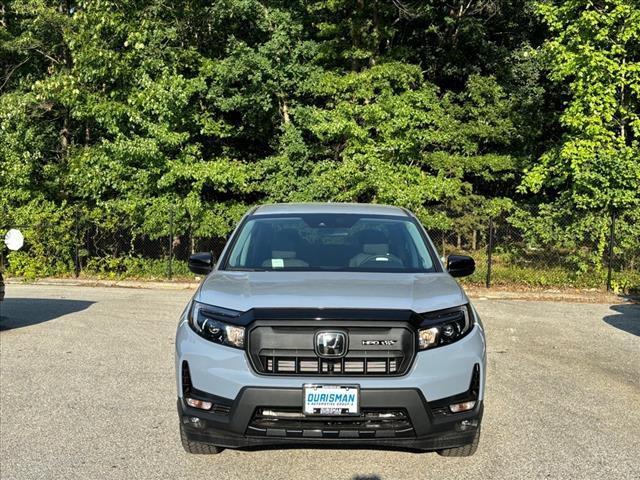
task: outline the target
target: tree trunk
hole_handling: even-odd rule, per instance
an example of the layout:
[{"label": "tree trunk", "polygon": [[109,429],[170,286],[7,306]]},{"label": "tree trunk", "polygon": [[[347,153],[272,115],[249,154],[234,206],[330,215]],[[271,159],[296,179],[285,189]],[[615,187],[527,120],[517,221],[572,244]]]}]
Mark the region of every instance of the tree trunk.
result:
[{"label": "tree trunk", "polygon": [[287,101],[282,96],[280,99],[280,110],[283,117],[283,121],[285,125],[290,123],[290,118]]},{"label": "tree trunk", "polygon": [[376,65],[378,56],[380,55],[380,43],[381,39],[380,32],[379,7],[377,0],[373,1],[373,40],[374,44],[372,54],[369,61],[369,65],[372,66]]},{"label": "tree trunk", "polygon": [[[625,145],[630,145],[630,141],[627,137],[626,124],[626,119],[623,112],[627,111],[627,106],[628,100],[626,94],[626,80],[624,72],[623,77],[621,82],[620,93],[620,135]],[[625,68],[626,66],[626,55],[622,60],[622,67]]]},{"label": "tree trunk", "polygon": [[60,134],[61,158],[66,158],[71,139],[70,130],[70,117],[68,109],[65,108],[65,112],[63,116],[63,125]]}]

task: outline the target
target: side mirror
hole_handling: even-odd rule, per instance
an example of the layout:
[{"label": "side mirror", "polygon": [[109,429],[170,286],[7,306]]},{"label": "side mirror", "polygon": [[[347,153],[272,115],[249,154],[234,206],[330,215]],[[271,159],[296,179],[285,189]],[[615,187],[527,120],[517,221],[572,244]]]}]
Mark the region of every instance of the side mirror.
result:
[{"label": "side mirror", "polygon": [[201,252],[193,254],[189,258],[188,263],[188,267],[190,271],[197,274],[201,274],[206,275],[211,272],[213,268],[215,263],[215,259],[212,253],[208,252]]},{"label": "side mirror", "polygon": [[462,277],[470,275],[475,271],[475,262],[472,257],[463,255],[449,255],[447,259],[447,269],[450,274],[454,277]]}]

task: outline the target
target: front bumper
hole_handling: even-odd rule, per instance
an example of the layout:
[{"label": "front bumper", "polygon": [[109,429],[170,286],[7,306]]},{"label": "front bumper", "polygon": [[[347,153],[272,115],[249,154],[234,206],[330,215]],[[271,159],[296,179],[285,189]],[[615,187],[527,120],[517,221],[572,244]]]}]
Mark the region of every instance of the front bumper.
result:
[{"label": "front bumper", "polygon": [[459,341],[446,346],[418,352],[409,371],[401,376],[342,376],[338,378],[323,376],[285,376],[263,375],[256,373],[251,366],[245,351],[215,344],[199,336],[191,329],[184,315],[177,330],[176,341],[176,383],[178,394],[182,395],[181,386],[182,382],[181,371],[183,362],[187,362],[190,368],[191,380],[196,389],[230,399],[236,398],[244,387],[285,388],[299,388],[306,383],[335,383],[360,385],[361,389],[385,389],[391,386],[395,389],[418,389],[425,399],[430,402],[458,394],[468,388],[473,365],[479,365],[480,373],[479,400],[483,400],[485,377],[485,340],[482,326],[479,321],[467,336]]},{"label": "front bumper", "polygon": [[207,412],[187,406],[182,398],[178,398],[178,412],[186,434],[189,440],[230,448],[269,446],[318,446],[336,444],[343,446],[374,447],[389,447],[422,450],[436,450],[457,447],[471,443],[482,419],[483,405],[480,400],[472,411],[457,414],[444,413],[442,408],[438,408],[444,401],[428,403],[417,389],[362,389],[360,399],[362,411],[402,409],[406,412],[412,428],[410,432],[381,428],[340,428],[341,417],[314,419],[312,423],[290,421],[280,427],[256,429],[252,426],[257,411],[264,406],[274,409],[302,410],[302,389],[262,388],[248,387],[242,389],[238,396],[233,400],[215,396],[208,396],[216,405],[229,407],[221,413]]},{"label": "front bumper", "polygon": [[[279,376],[258,374],[252,368],[245,351],[214,344],[193,333],[184,314],[176,335],[176,362],[179,417],[188,439],[223,447],[326,445],[335,444],[367,447],[382,446],[423,450],[438,450],[465,445],[472,442],[482,418],[486,357],[485,340],[482,324],[478,321],[471,332],[459,341],[449,345],[417,353],[410,369],[402,376],[303,376]],[[302,385],[306,383],[325,383],[359,385],[361,410],[401,410],[407,414],[411,427],[410,432],[391,431],[385,428],[377,429],[337,428],[330,417],[324,426],[315,424],[311,427],[291,424],[258,430],[251,428],[257,412],[264,408],[302,412]],[[189,368],[189,384],[194,391],[192,397],[212,401],[216,406],[211,412],[188,407],[183,398],[183,367],[186,363]],[[475,409],[453,415],[443,406],[464,401],[474,381],[476,386],[474,391]]]}]

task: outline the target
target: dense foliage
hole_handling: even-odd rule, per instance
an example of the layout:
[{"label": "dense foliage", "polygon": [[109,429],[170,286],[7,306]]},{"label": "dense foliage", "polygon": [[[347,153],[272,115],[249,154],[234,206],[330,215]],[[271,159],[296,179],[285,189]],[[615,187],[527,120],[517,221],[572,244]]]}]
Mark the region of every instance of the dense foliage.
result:
[{"label": "dense foliage", "polygon": [[551,248],[570,259],[578,272],[601,268],[611,213],[618,216],[617,253],[634,262],[640,254],[640,7],[636,0],[452,0],[448,2],[401,0],[226,0],[170,2],[156,0],[106,1],[7,0],[0,2],[0,225],[30,225],[30,251],[14,255],[13,265],[53,274],[69,270],[71,254],[65,240],[74,234],[78,217],[101,232],[131,232],[133,239],[167,236],[170,215],[177,231],[193,238],[224,237],[250,205],[270,201],[354,201],[398,204],[414,210],[429,229],[455,232],[468,239],[485,230],[488,217],[507,218],[530,248]]}]

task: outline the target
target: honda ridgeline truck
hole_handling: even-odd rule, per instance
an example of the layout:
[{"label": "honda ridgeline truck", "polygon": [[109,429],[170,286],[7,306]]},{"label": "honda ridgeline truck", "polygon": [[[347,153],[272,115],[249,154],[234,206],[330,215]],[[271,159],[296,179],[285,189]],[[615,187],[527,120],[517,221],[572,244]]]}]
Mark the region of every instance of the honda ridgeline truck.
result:
[{"label": "honda ridgeline truck", "polygon": [[467,456],[475,453],[480,438],[486,365],[485,335],[478,313],[454,278],[471,274],[476,266],[470,257],[450,255],[445,268],[424,228],[408,210],[387,205],[329,204],[271,204],[254,208],[242,219],[216,263],[211,253],[194,254],[188,262],[192,272],[207,275],[180,318],[175,345],[179,424],[182,443],[187,452],[215,454],[225,448],[322,445],[382,447],[435,451],[446,456]]}]

